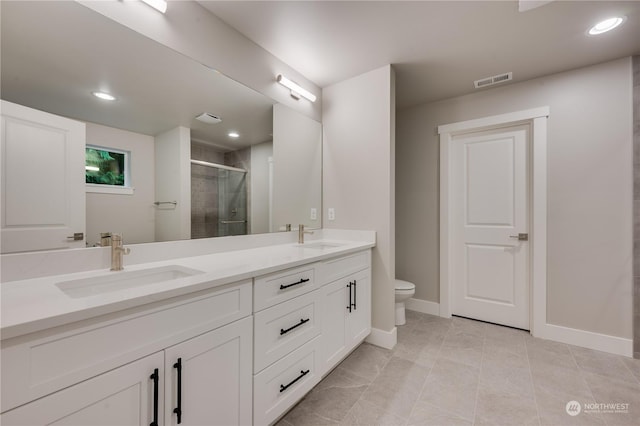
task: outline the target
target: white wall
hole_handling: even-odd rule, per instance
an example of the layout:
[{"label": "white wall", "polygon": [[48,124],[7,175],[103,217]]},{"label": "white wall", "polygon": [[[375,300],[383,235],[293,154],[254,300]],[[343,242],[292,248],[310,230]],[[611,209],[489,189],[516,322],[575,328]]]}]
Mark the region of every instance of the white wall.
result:
[{"label": "white wall", "polygon": [[269,158],[273,156],[273,142],[270,141],[251,146],[250,157],[251,168],[250,172],[250,200],[249,204],[250,212],[249,228],[251,234],[264,233],[269,232]]},{"label": "white wall", "polygon": [[395,98],[394,72],[390,65],[380,68],[323,89],[323,209],[335,208],[336,221],[325,221],[324,226],[328,228],[365,230],[375,230],[377,243],[372,256],[372,327],[385,331],[391,331],[395,328],[394,305],[395,250],[394,192]]},{"label": "white wall", "polygon": [[156,241],[170,241],[180,239],[189,239],[191,235],[191,193],[190,188],[191,178],[190,167],[191,152],[190,128],[178,127],[155,137],[155,201],[177,201],[177,205],[164,204],[156,207],[156,220],[155,233]]},{"label": "white wall", "polygon": [[490,89],[464,96],[398,111],[396,195],[397,221],[397,276],[416,283],[416,298],[439,302],[438,240],[439,218],[438,139],[435,126],[542,106],[549,106],[548,135],[548,249],[547,323],[625,338],[632,337],[632,85],[630,57],[619,60],[524,82]]},{"label": "white wall", "polygon": [[276,75],[282,73],[318,96],[321,89],[296,71],[195,2],[191,1],[170,1],[166,14],[161,14],[139,1],[103,1],[83,0],[79,3],[187,56],[210,67],[255,90],[316,120],[320,120],[322,107],[320,99],[314,103],[294,100],[290,95],[290,91],[276,82]]},{"label": "white wall", "polygon": [[[290,223],[294,228],[301,223],[307,227],[321,228],[322,176],[322,124],[307,117],[281,104],[276,104],[273,108],[273,208],[272,229],[277,230]],[[310,212],[313,207],[317,210],[317,216],[315,220],[310,219]]]},{"label": "white wall", "polygon": [[155,195],[154,173],[154,140],[152,136],[145,135],[87,122],[86,127],[86,144],[121,150],[130,152],[131,183],[134,188],[134,193],[130,195],[97,193],[87,192],[86,197],[86,241],[91,246],[100,241],[100,232],[122,233],[126,244],[155,242],[155,216],[153,204]]}]

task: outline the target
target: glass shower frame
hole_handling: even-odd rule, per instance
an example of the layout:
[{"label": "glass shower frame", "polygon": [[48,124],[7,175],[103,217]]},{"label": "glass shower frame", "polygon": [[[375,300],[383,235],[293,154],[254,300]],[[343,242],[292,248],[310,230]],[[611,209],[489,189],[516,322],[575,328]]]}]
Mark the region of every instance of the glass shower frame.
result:
[{"label": "glass shower frame", "polygon": [[[208,188],[200,193],[192,191],[192,238],[204,238],[235,235],[248,235],[248,207],[247,170],[219,164],[196,160],[191,160],[192,168],[191,174],[193,187],[194,171],[201,167],[208,167],[204,185],[216,185],[216,188]],[[204,218],[204,224],[194,219],[194,212],[198,207],[202,207]],[[207,193],[212,199],[199,199],[199,197],[207,197]],[[202,227],[201,232],[196,232],[197,227]],[[213,205],[210,201],[216,201]],[[211,195],[215,192],[215,196]]]}]

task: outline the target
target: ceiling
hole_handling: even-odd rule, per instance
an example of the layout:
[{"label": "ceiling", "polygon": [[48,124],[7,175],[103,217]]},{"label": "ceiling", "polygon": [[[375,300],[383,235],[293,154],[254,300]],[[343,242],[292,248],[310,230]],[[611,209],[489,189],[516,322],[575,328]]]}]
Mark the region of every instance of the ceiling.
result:
[{"label": "ceiling", "polygon": [[[156,135],[179,126],[190,127],[192,139],[217,146],[222,151],[235,150],[272,139],[272,110],[274,101],[213,70],[111,20],[76,2],[60,1],[45,2],[1,1],[1,85],[2,99],[67,117],[149,135]],[[204,111],[222,117],[222,123],[210,125],[193,120]],[[99,100],[90,94],[98,89],[115,95],[118,99],[112,103]],[[237,131],[241,136],[235,140],[227,136],[230,131]]]},{"label": "ceiling", "polygon": [[[513,71],[513,83],[640,53],[640,1],[555,1],[525,12],[519,12],[518,1],[213,1],[201,0],[200,4],[322,88],[387,64],[393,64],[396,71],[396,100],[398,108],[411,106],[473,92],[473,80]],[[627,21],[616,30],[596,37],[586,35],[587,30],[596,23],[613,15],[627,15]]]}]

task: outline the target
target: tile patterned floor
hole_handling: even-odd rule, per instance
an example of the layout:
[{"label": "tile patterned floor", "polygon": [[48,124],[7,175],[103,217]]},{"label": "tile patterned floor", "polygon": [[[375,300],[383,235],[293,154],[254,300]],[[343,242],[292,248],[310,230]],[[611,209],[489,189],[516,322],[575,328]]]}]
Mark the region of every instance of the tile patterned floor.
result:
[{"label": "tile patterned floor", "polygon": [[[407,325],[398,327],[398,345],[391,351],[364,343],[359,347],[278,422],[278,426],[326,425],[558,425],[640,425],[640,361],[564,344],[532,338],[527,332],[460,318],[448,319],[407,311]],[[592,412],[586,412],[587,404],[604,404],[617,403],[629,405],[625,413],[613,413],[592,405]],[[574,416],[567,415],[566,407],[569,400],[581,403],[582,412]]]}]

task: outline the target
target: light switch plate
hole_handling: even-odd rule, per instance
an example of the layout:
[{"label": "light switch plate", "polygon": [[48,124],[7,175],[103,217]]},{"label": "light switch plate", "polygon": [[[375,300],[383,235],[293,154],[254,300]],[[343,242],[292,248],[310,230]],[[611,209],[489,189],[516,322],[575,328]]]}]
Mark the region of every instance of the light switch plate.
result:
[{"label": "light switch plate", "polygon": [[335,209],[333,208],[328,208],[328,220],[332,221],[335,220]]},{"label": "light switch plate", "polygon": [[317,220],[317,209],[315,208],[311,208],[310,217],[311,220]]}]

